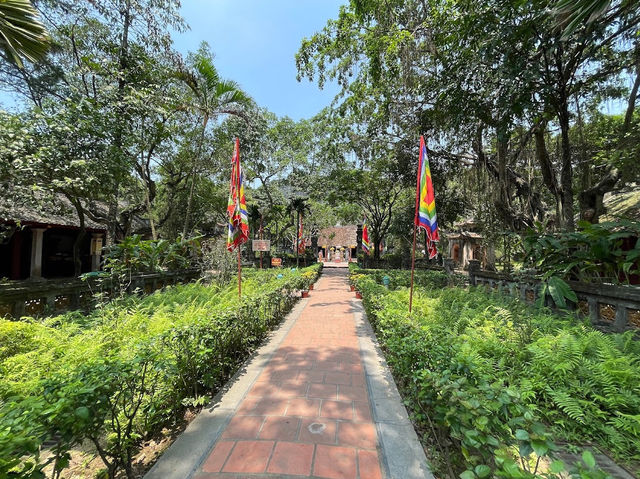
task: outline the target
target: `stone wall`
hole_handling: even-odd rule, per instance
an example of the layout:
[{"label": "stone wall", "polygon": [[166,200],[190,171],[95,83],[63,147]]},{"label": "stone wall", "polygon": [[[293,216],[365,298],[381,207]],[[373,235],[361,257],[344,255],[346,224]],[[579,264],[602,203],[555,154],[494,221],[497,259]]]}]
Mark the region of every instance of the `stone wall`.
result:
[{"label": "stone wall", "polygon": [[[84,309],[90,307],[95,301],[94,295],[101,292],[107,299],[114,294],[114,282],[109,278],[91,278],[86,280],[75,279],[67,280],[27,281],[11,282],[0,284],[0,318],[5,317],[19,318],[23,316],[40,316],[59,313],[70,310]],[[149,294],[166,286],[192,281],[200,277],[200,271],[196,269],[174,272],[147,273],[132,276],[126,291],[132,293]]]}]

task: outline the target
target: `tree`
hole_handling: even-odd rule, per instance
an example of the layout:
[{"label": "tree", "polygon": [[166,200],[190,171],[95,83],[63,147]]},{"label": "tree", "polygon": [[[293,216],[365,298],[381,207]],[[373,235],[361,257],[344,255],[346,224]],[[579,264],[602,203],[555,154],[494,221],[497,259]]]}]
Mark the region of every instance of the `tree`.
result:
[{"label": "tree", "polygon": [[193,97],[186,107],[198,113],[202,120],[202,127],[198,150],[193,160],[190,176],[190,188],[183,228],[183,237],[186,237],[190,226],[190,220],[198,163],[201,158],[206,130],[210,120],[224,114],[239,116],[248,121],[245,111],[253,102],[239,87],[235,81],[221,79],[213,63],[213,59],[207,44],[203,43],[198,51],[192,58],[193,70],[181,69],[178,73],[179,77],[191,90]]},{"label": "tree", "polygon": [[299,267],[299,256],[298,237],[300,225],[301,217],[303,217],[306,212],[310,212],[310,208],[307,204],[307,198],[303,197],[295,197],[290,200],[289,206],[288,204],[287,209],[287,214],[295,214],[295,223],[296,227],[295,232],[293,243],[296,257],[296,267]]},{"label": "tree", "polygon": [[45,56],[50,47],[50,38],[44,26],[38,18],[38,13],[28,0],[0,0],[0,50],[5,61],[10,61],[20,68],[23,68],[23,57],[32,62],[37,62]]},{"label": "tree", "polygon": [[[549,1],[496,3],[488,1],[435,2],[405,1],[354,1],[340,10],[338,18],[329,22],[323,31],[304,41],[296,58],[299,76],[317,80],[320,85],[327,79],[337,79],[342,86],[340,112],[350,112],[361,131],[371,138],[375,130],[385,141],[393,142],[422,133],[427,135],[432,156],[486,170],[493,179],[489,191],[506,227],[520,231],[545,216],[547,195],[538,190],[541,181],[549,192],[565,229],[573,230],[575,193],[574,169],[576,164],[570,132],[576,125],[577,105],[589,98],[619,96],[622,90],[612,87],[620,75],[635,68],[633,61],[640,15],[626,2],[616,2],[595,22],[588,22],[566,35],[557,25],[556,10],[549,9]],[[558,153],[548,150],[545,137],[548,127],[560,129]],[[527,154],[532,144],[538,148],[535,160],[545,175],[533,171]],[[636,94],[632,88],[629,99],[635,105]]]}]

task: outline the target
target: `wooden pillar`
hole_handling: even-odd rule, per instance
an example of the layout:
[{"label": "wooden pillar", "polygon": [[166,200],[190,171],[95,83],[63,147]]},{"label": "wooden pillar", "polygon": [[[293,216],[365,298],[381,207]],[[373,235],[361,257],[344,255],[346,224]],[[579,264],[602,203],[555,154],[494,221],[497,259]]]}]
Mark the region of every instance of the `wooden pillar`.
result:
[{"label": "wooden pillar", "polygon": [[30,268],[30,280],[42,280],[42,263],[43,241],[44,232],[47,230],[43,228],[32,228],[32,244]]},{"label": "wooden pillar", "polygon": [[11,265],[10,280],[18,280],[22,278],[21,263],[22,265],[22,255],[23,235],[22,231],[18,230],[13,234],[12,242]]},{"label": "wooden pillar", "polygon": [[99,271],[101,268],[101,261],[103,242],[103,233],[92,233],[91,246],[91,271]]}]

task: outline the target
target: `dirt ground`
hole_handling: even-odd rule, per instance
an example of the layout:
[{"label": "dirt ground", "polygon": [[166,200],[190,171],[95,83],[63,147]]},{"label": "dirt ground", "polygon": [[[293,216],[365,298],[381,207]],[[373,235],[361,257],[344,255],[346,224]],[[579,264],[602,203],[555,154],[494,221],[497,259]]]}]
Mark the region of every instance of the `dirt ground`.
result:
[{"label": "dirt ground", "polygon": [[[170,446],[175,439],[197,415],[198,410],[187,410],[182,420],[172,429],[164,428],[154,437],[144,442],[139,452],[134,459],[135,478],[142,478],[166,449]],[[93,444],[89,441],[85,442],[71,450],[71,458],[69,467],[64,470],[61,479],[102,479],[101,471],[107,470],[104,463],[99,456]],[[50,477],[51,467],[45,470],[46,477]],[[126,478],[125,474],[121,471],[117,478]],[[46,450],[42,457],[46,459]]]}]

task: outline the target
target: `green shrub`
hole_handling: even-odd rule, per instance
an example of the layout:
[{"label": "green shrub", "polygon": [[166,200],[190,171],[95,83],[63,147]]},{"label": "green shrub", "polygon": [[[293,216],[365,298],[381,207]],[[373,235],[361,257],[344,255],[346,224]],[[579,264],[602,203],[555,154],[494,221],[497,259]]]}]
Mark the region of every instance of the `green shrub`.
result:
[{"label": "green shrub", "polygon": [[[574,318],[562,318],[527,306],[514,300],[472,289],[432,287],[440,284],[434,275],[429,287],[416,287],[413,314],[408,314],[408,290],[404,287],[388,290],[377,281],[378,273],[366,274],[357,280],[369,318],[386,353],[386,357],[418,424],[441,445],[440,468],[452,467],[465,477],[542,477],[538,457],[554,454],[554,441],[561,440],[577,444],[594,443],[611,452],[620,460],[632,461],[640,458],[640,348],[631,334],[605,335]],[[586,461],[570,470],[575,477],[604,477]],[[565,468],[556,463],[557,472]]]},{"label": "green shrub", "polygon": [[[237,369],[266,335],[288,312],[298,297],[295,292],[318,276],[320,265],[297,271],[248,271],[243,281],[243,298],[238,302],[236,282],[232,282],[226,286],[195,284],[175,286],[142,298],[133,296],[119,299],[94,312],[85,322],[79,322],[74,312],[37,323],[0,321],[0,477],[38,477],[43,467],[51,462],[59,472],[68,465],[69,449],[85,440],[92,441],[107,468],[107,475],[112,478],[120,471],[132,478],[131,463],[141,441],[150,434],[175,420],[184,406],[202,405]],[[38,450],[43,442],[54,438],[58,441],[50,460],[42,462]]]}]

